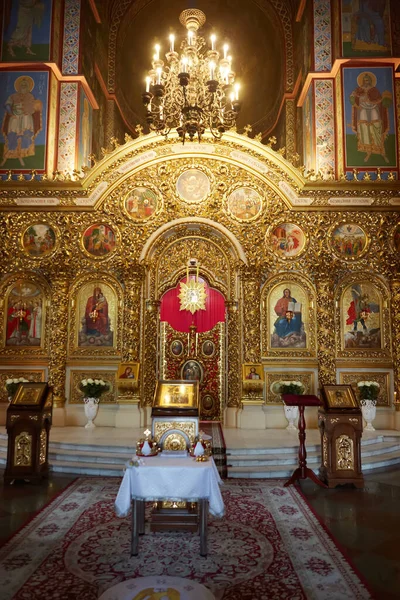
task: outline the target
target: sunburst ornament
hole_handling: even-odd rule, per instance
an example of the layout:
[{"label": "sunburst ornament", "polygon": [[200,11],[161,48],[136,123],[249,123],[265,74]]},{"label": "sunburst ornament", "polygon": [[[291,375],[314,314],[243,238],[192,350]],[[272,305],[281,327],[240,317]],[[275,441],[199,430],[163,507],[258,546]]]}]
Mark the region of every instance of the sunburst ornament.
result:
[{"label": "sunburst ornament", "polygon": [[204,281],[199,281],[198,276],[198,269],[197,271],[197,275],[194,279],[190,279],[188,274],[186,278],[186,282],[180,282],[180,291],[178,296],[180,301],[180,311],[187,310],[193,314],[199,310],[206,310],[205,302],[207,297],[205,285]]}]

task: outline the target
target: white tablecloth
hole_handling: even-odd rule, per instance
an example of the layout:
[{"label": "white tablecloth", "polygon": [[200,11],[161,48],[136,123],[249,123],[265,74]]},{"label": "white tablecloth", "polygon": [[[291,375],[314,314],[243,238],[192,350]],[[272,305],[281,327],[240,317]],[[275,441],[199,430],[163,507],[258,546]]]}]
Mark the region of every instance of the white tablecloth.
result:
[{"label": "white tablecloth", "polygon": [[192,457],[182,458],[164,458],[160,454],[154,457],[143,458],[144,464],[137,467],[128,467],[125,472],[115,503],[116,516],[125,517],[129,512],[132,499],[151,501],[162,500],[178,501],[183,500],[194,502],[200,499],[207,499],[209,503],[209,512],[216,516],[224,516],[224,505],[219,486],[222,482],[212,457],[207,462],[197,462]]}]

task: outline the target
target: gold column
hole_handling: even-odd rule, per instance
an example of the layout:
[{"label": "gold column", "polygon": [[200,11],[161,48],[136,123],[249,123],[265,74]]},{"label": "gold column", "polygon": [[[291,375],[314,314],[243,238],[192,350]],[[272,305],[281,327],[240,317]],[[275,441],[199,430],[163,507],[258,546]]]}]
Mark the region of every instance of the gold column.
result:
[{"label": "gold column", "polygon": [[334,317],[335,313],[334,298],[334,288],[333,281],[326,277],[317,279],[316,285],[317,291],[317,352],[319,371],[319,385],[330,384],[334,384],[336,381],[335,340],[335,321]]},{"label": "gold column", "polygon": [[400,279],[396,278],[391,281],[391,293],[392,297],[391,304],[392,332],[393,356],[394,385],[395,395],[395,407],[398,412],[400,409],[400,336]]},{"label": "gold column", "polygon": [[52,285],[49,323],[50,327],[49,377],[49,384],[53,386],[54,396],[53,404],[55,408],[63,408],[65,403],[66,362],[67,356],[68,320],[68,299],[69,283],[67,277],[62,277],[53,279]]},{"label": "gold column", "polygon": [[131,269],[126,275],[125,280],[124,307],[124,320],[123,343],[123,360],[129,362],[139,362],[141,311],[141,297],[142,275],[140,271],[133,272],[133,274]]},{"label": "gold column", "polygon": [[159,333],[158,329],[159,325],[159,311],[160,301],[146,300],[146,308],[143,346],[143,380],[145,384],[143,387],[143,404],[146,406],[152,406],[158,373],[158,343]]},{"label": "gold column", "polygon": [[296,104],[294,99],[287,99],[285,105],[286,103],[286,138],[285,142],[286,146],[286,157],[290,160],[296,152],[296,143],[297,145],[296,137]]},{"label": "gold column", "polygon": [[261,320],[260,305],[261,298],[260,281],[260,271],[254,268],[250,269],[244,269],[242,273],[243,289],[243,343],[244,351],[243,356],[244,362],[260,362],[261,346],[261,331],[260,324]]},{"label": "gold column", "polygon": [[226,302],[228,312],[227,316],[228,348],[228,379],[227,383],[228,387],[228,392],[227,407],[238,407],[240,402],[240,376],[241,372],[240,349],[241,345],[240,340],[239,313],[237,303],[233,301],[234,302]]}]

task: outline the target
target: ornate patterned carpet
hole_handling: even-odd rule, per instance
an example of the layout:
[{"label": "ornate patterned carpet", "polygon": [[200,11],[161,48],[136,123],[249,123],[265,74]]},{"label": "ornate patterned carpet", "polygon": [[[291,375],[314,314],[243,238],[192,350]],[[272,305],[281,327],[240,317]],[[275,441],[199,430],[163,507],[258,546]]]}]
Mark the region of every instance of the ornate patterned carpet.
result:
[{"label": "ornate patterned carpet", "polygon": [[132,577],[155,575],[178,576],[195,580],[209,588],[218,600],[307,599],[323,600],[366,599],[371,597],[368,591],[314,516],[297,490],[292,487],[283,489],[282,482],[267,481],[227,480],[222,488],[227,513],[221,520],[210,517],[209,526],[208,558],[201,558],[199,554],[199,536],[188,533],[148,533],[140,539],[140,553],[138,557],[130,557],[130,518],[117,519],[113,505],[120,482],[119,478],[79,478],[45,508],[0,550],[1,600],[14,598],[20,600],[96,600],[107,588]]}]

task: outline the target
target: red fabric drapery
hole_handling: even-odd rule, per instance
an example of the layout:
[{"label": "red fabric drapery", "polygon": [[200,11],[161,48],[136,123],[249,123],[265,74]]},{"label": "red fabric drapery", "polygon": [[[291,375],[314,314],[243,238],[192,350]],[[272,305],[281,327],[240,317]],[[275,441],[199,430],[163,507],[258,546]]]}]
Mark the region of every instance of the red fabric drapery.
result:
[{"label": "red fabric drapery", "polygon": [[185,310],[180,311],[180,301],[178,296],[180,291],[180,282],[186,283],[186,277],[181,280],[176,287],[166,292],[161,299],[160,315],[161,321],[167,321],[175,330],[188,333],[191,325],[196,325],[196,331],[199,333],[209,331],[219,322],[225,322],[225,301],[223,295],[216,290],[208,286],[207,282],[203,279],[199,277],[199,281],[204,281],[206,288],[206,299],[205,303],[206,309],[197,311],[192,315],[189,311]]}]

